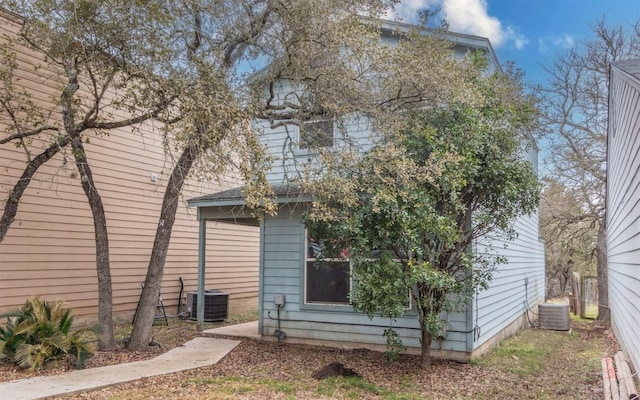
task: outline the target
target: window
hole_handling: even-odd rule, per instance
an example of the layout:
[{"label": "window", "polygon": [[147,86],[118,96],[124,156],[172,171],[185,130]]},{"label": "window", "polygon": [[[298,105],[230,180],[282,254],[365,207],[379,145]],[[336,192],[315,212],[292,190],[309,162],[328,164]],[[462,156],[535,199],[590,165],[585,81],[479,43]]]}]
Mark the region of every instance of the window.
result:
[{"label": "window", "polygon": [[323,241],[311,237],[307,237],[307,244],[305,270],[305,304],[350,305],[349,294],[351,290],[351,268],[347,250],[343,250],[334,255],[323,246]]},{"label": "window", "polygon": [[299,150],[307,150],[320,147],[326,147],[331,148],[334,144],[334,124],[332,119],[320,119],[316,120],[311,120],[303,122],[300,126],[300,133],[298,146]]}]

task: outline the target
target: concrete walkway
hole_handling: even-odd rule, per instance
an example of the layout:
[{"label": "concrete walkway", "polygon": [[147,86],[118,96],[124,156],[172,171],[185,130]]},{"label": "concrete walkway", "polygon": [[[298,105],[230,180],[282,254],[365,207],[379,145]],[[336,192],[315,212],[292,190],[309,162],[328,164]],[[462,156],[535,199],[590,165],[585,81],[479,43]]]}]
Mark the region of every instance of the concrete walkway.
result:
[{"label": "concrete walkway", "polygon": [[60,375],[23,379],[0,384],[0,399],[12,400],[43,399],[51,396],[75,393],[154,376],[211,365],[219,361],[239,344],[240,340],[233,340],[202,337],[198,337],[153,359],[149,360],[115,365],[74,371]]},{"label": "concrete walkway", "polygon": [[258,332],[258,320],[249,322],[219,327],[202,331],[201,334],[208,336],[223,336],[226,338],[247,338],[256,340],[260,340],[261,336]]}]

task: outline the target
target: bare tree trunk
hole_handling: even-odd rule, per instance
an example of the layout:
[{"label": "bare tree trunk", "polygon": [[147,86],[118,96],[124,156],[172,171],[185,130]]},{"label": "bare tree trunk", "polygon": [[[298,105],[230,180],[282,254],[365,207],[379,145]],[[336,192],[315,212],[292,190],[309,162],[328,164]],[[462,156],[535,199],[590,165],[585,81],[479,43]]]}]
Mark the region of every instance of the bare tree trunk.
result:
[{"label": "bare tree trunk", "polygon": [[420,321],[421,329],[421,368],[426,371],[430,370],[431,364],[430,353],[431,343],[432,339],[430,334],[425,327],[423,321]]},{"label": "bare tree trunk", "polygon": [[5,207],[0,222],[0,242],[1,244],[9,228],[14,221],[21,198],[39,167],[47,162],[63,148],[69,144],[71,140],[70,136],[66,135],[50,146],[44,151],[28,162],[22,174],[10,192],[5,204]]},{"label": "bare tree trunk", "polygon": [[71,142],[76,165],[80,174],[81,184],[89,203],[93,218],[96,249],[96,263],[98,283],[98,303],[99,349],[106,351],[114,350],[115,346],[113,327],[112,302],[112,286],[110,269],[109,246],[106,218],[102,201],[94,182],[92,174],[80,136],[75,136]]},{"label": "bare tree trunk", "polygon": [[567,284],[569,280],[570,271],[570,267],[562,270],[560,275],[561,291],[561,296],[564,296],[566,292]]},{"label": "bare tree trunk", "polygon": [[421,306],[419,301],[420,297],[417,293],[421,293],[421,290],[414,290],[413,300],[418,304],[417,308],[418,316],[418,320],[420,328],[421,336],[420,340],[421,346],[421,368],[424,370],[430,370],[430,358],[431,336],[429,332],[427,331],[425,321],[425,317],[428,311],[426,307]]},{"label": "bare tree trunk", "polygon": [[128,348],[135,351],[145,351],[152,338],[152,327],[156,308],[160,292],[165,263],[181,191],[185,181],[194,162],[204,149],[201,148],[199,140],[195,140],[187,145],[173,170],[168,182],[164,197],[153,247],[138,310]]},{"label": "bare tree trunk", "polygon": [[603,221],[599,221],[596,248],[597,269],[598,287],[598,313],[597,320],[606,322],[610,322],[610,312],[608,298],[608,271],[607,260],[606,237],[606,233],[605,226]]}]

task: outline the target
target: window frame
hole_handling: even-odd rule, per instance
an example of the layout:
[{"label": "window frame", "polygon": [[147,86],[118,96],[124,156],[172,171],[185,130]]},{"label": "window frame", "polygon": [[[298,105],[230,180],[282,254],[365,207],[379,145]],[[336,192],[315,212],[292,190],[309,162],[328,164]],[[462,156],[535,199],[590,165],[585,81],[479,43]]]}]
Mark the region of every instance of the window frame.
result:
[{"label": "window frame", "polygon": [[[302,121],[298,124],[298,134],[296,146],[296,150],[297,154],[306,155],[315,153],[317,148],[322,148],[331,150],[335,149],[336,142],[335,131],[335,122],[333,118],[327,117],[323,117],[322,114]],[[303,141],[303,136],[305,132],[305,125],[320,124],[318,123],[327,124],[331,124],[331,145],[321,146],[315,145],[311,142],[307,140]],[[305,147],[302,146],[303,142],[307,143]]]},{"label": "window frame", "polygon": [[308,301],[308,292],[307,288],[308,280],[308,262],[318,260],[314,257],[309,257],[308,250],[309,247],[307,242],[308,238],[308,232],[305,226],[303,232],[303,259],[302,266],[303,270],[302,277],[301,293],[302,297],[301,306],[308,309],[333,310],[339,309],[341,311],[353,311],[353,307],[349,298],[349,296],[353,288],[353,265],[350,258],[345,259],[339,258],[329,258],[323,259],[323,261],[348,262],[349,266],[348,289],[347,297],[349,302],[343,303],[339,303]]},{"label": "window frame", "polygon": [[[307,280],[308,242],[307,244],[308,232],[306,226],[302,224],[301,235],[301,258],[300,262],[302,270],[301,273],[300,292],[301,300],[299,304],[301,310],[314,311],[345,312],[356,312],[349,298],[349,303],[331,303],[307,302]],[[408,292],[408,304],[403,317],[415,317],[417,314],[415,306],[410,292]],[[349,294],[353,289],[355,284],[353,277],[353,263],[349,257]],[[329,260],[345,261],[345,259],[328,259]]]}]

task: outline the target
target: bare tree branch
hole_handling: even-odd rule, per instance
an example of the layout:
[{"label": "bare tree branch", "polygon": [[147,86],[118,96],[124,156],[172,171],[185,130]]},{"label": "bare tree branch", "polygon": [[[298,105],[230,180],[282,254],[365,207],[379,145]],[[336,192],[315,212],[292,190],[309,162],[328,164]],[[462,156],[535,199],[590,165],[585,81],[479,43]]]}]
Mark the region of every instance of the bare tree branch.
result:
[{"label": "bare tree branch", "polygon": [[20,202],[25,191],[29,185],[38,168],[44,164],[57,154],[71,142],[71,136],[65,135],[58,138],[44,151],[28,162],[23,172],[9,193],[0,222],[0,243],[2,242],[9,228],[13,222],[17,213]]},{"label": "bare tree branch", "polygon": [[17,139],[24,139],[30,137],[35,136],[41,133],[51,131],[55,131],[55,132],[59,131],[59,128],[51,125],[47,125],[35,129],[14,134],[11,135],[4,138],[0,139],[0,145],[5,144]]}]

